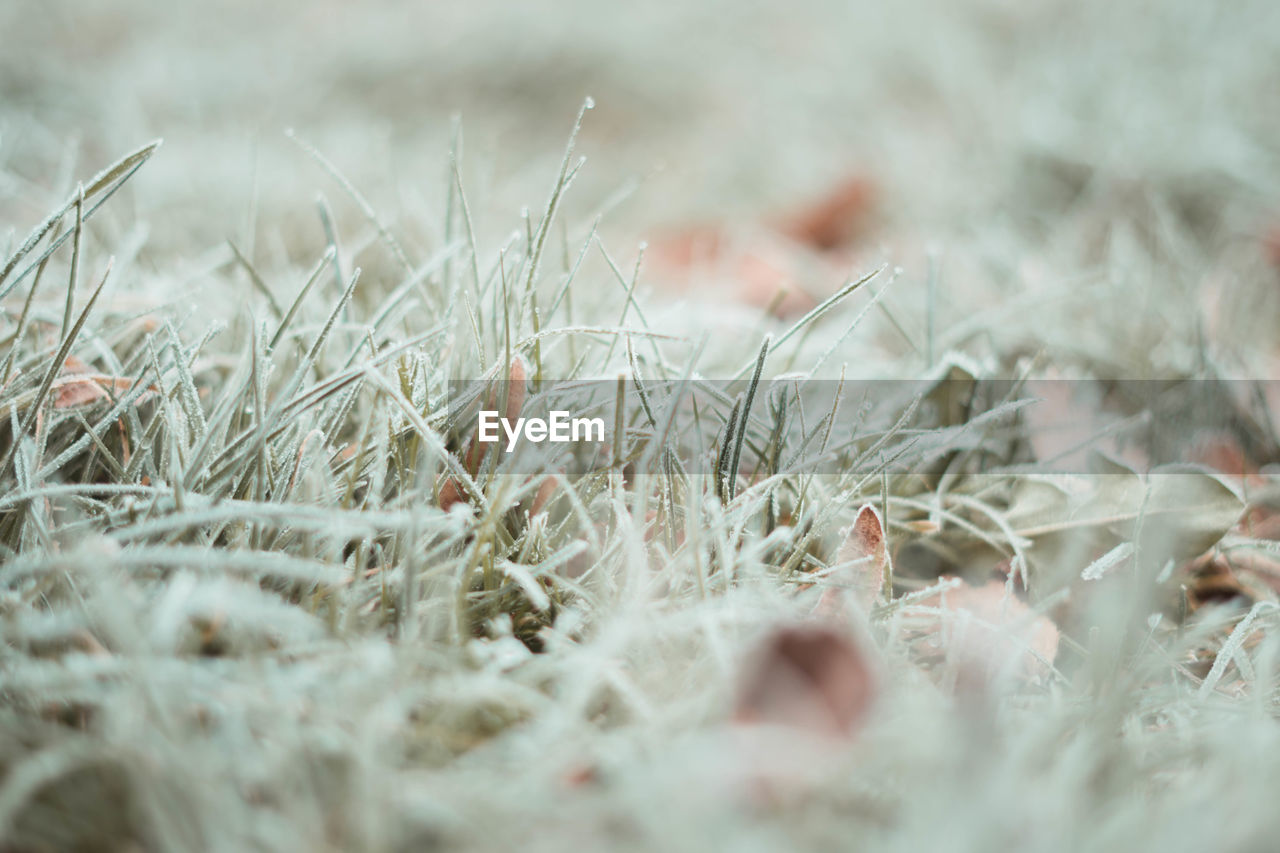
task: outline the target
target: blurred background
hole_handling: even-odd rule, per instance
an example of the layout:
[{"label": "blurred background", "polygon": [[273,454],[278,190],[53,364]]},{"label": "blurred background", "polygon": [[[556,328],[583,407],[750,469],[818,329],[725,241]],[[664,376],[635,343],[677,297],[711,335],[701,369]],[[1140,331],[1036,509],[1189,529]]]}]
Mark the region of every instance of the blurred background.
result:
[{"label": "blurred background", "polygon": [[[937,320],[966,348],[981,333],[1082,351],[1116,371],[1137,376],[1154,347],[1162,364],[1195,362],[1194,341],[1215,340],[1238,373],[1273,376],[1280,303],[1280,218],[1280,8],[1273,3],[915,0],[892,4],[835,2],[560,3],[324,2],[94,3],[9,0],[0,11],[0,236],[22,235],[81,180],[151,137],[165,137],[165,147],[139,175],[126,202],[145,226],[145,260],[169,270],[220,255],[230,237],[262,265],[309,264],[324,241],[313,203],[320,189],[341,209],[345,194],[284,131],[288,128],[323,152],[409,242],[439,243],[455,116],[462,125],[463,178],[479,232],[496,240],[520,226],[520,209],[542,210],[576,112],[587,95],[597,104],[584,123],[578,151],[589,158],[565,206],[577,234],[604,205],[609,245],[629,264],[641,239],[655,242],[655,260],[692,229],[791,222],[844,186],[867,188],[837,267],[902,266],[903,272],[886,301],[909,329],[918,328],[931,251],[938,260]],[[840,284],[842,272],[824,279],[800,284],[818,296]]]}]

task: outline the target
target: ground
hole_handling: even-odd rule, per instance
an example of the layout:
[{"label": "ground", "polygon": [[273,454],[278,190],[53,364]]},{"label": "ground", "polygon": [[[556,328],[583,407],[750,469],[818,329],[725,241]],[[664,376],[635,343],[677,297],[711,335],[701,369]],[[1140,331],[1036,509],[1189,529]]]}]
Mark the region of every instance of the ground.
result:
[{"label": "ground", "polygon": [[[0,849],[811,849],[1264,850],[1273,848],[1280,534],[1280,10],[1267,3],[966,2],[553,4],[15,2],[0,12]],[[532,418],[556,400],[607,425],[594,456],[547,445],[487,453],[469,420],[476,406]]]}]

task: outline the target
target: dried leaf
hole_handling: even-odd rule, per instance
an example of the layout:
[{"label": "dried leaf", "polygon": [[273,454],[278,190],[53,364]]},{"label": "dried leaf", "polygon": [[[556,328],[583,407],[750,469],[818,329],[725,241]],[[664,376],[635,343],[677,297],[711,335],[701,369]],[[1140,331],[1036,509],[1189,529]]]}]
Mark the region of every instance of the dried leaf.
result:
[{"label": "dried leaf", "polygon": [[88,404],[107,397],[106,392],[89,378],[73,378],[56,386],[54,390],[53,401],[54,409],[66,409]]},{"label": "dried leaf", "polygon": [[862,507],[839,550],[837,559],[840,564],[847,565],[838,585],[825,591],[817,607],[825,613],[838,613],[845,597],[843,587],[847,587],[862,610],[869,610],[884,589],[891,570],[891,564],[883,522],[877,510],[869,503]]},{"label": "dried leaf", "polygon": [[715,263],[721,258],[726,240],[723,229],[715,226],[692,226],[679,231],[658,236],[651,243],[647,258],[665,272],[681,272]]},{"label": "dried leaf", "polygon": [[1008,592],[1004,584],[992,580],[979,588],[964,584],[943,591],[932,603],[941,608],[934,635],[930,641],[956,669],[961,680],[967,683],[984,683],[999,675],[1010,674],[1029,677],[1043,674],[1046,662],[1053,663],[1059,644],[1059,630],[1047,617],[1035,614],[1025,603]]},{"label": "dried leaf", "polygon": [[117,396],[126,392],[133,386],[133,379],[114,377],[99,374],[67,376],[55,380],[52,387],[54,409],[66,409],[88,404],[100,400],[109,398],[108,389]]},{"label": "dried leaf", "polygon": [[1270,227],[1263,236],[1262,242],[1262,246],[1265,257],[1272,266],[1280,268],[1280,224],[1275,224]]},{"label": "dried leaf", "polygon": [[[63,360],[61,375],[52,384],[50,389],[54,409],[73,408],[126,393],[133,387],[134,379],[93,372],[92,367],[78,356],[70,355]],[[142,402],[148,394],[156,390],[154,386],[137,399]]]},{"label": "dried leaf", "polygon": [[1230,559],[1218,554],[1206,554],[1188,566],[1190,578],[1186,586],[1187,603],[1193,612],[1209,604],[1223,604],[1231,602],[1242,602],[1250,606],[1256,598],[1242,585],[1235,572],[1235,566],[1254,568],[1259,567],[1259,563],[1248,559],[1241,560],[1237,558]]},{"label": "dried leaf", "polygon": [[838,183],[829,193],[803,209],[796,212],[779,223],[779,231],[793,239],[822,251],[827,251],[848,246],[865,233],[876,196],[875,186],[864,176],[855,176]]},{"label": "dried leaf", "polygon": [[699,226],[654,240],[648,256],[660,283],[679,291],[705,291],[709,285],[729,300],[767,310],[778,318],[798,317],[815,306],[818,301],[802,286],[801,281],[835,279],[844,272],[843,268],[832,270],[830,262],[799,246],[779,239],[775,233],[756,229],[732,240],[725,227]]},{"label": "dried leaf", "polygon": [[769,311],[770,315],[782,319],[796,318],[805,314],[817,305],[818,301],[801,286],[799,273],[785,266],[785,260],[762,248],[743,255],[736,268],[735,278],[738,283],[737,294],[740,302]]},{"label": "dried leaf", "polygon": [[440,509],[447,511],[456,504],[465,500],[465,495],[459,483],[455,478],[447,477],[442,482],[437,495],[437,504]]},{"label": "dried leaf", "polygon": [[523,358],[518,354],[513,357],[508,369],[506,380],[507,384],[507,404],[504,410],[504,417],[513,422],[519,418],[526,396],[526,383],[528,376],[528,368]]},{"label": "dried leaf", "polygon": [[1119,464],[1094,455],[1095,474],[1078,476],[1021,476],[1015,486],[1006,518],[1015,535],[1035,542],[1028,555],[1035,561],[1057,563],[1058,550],[1071,543],[1069,534],[1093,537],[1095,554],[1141,534],[1141,541],[1136,544],[1150,560],[1184,562],[1203,554],[1234,526],[1243,511],[1243,503],[1236,493],[1219,478],[1203,470],[1190,467],[1170,466],[1154,469],[1146,478]]},{"label": "dried leaf", "polygon": [[1054,470],[1074,472],[1085,470],[1091,451],[1100,451],[1118,456],[1123,452],[1133,459],[1139,452],[1136,447],[1122,448],[1118,441],[1116,427],[1123,417],[1120,413],[1108,411],[1103,406],[1103,387],[1097,383],[1076,381],[1066,378],[1051,370],[1047,378],[1029,381],[1025,387],[1025,396],[1036,401],[1021,411],[1020,416],[1026,428],[1028,442],[1036,460],[1045,463]]},{"label": "dried leaf", "polygon": [[914,532],[923,535],[931,535],[937,533],[941,528],[937,522],[927,519],[918,519],[905,522],[906,526]]},{"label": "dried leaf", "polygon": [[544,510],[556,496],[559,484],[559,480],[554,476],[547,476],[541,482],[534,496],[529,509],[530,516],[536,516]]},{"label": "dried leaf", "polygon": [[1255,505],[1251,507],[1239,525],[1242,532],[1254,538],[1263,539],[1280,540],[1280,512],[1268,505],[1263,500],[1257,499]]},{"label": "dried leaf", "polygon": [[1187,461],[1210,468],[1225,476],[1240,480],[1247,479],[1252,485],[1264,484],[1266,479],[1259,475],[1258,467],[1248,456],[1237,437],[1224,430],[1204,432],[1195,437],[1187,451]]},{"label": "dried leaf", "polygon": [[866,655],[846,634],[830,627],[815,625],[797,625],[777,628],[765,640],[748,666],[736,704],[734,720],[743,724],[768,724],[794,727],[810,733],[843,737],[851,736],[862,725],[877,694],[877,684],[873,669]]}]

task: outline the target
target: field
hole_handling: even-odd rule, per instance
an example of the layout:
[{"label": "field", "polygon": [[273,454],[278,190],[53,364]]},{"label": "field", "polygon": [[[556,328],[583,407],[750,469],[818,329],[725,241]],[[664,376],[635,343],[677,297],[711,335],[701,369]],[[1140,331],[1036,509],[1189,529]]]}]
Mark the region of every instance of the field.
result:
[{"label": "field", "polygon": [[[547,4],[216,0],[202,4],[9,0],[0,14],[0,850],[1275,850],[1280,652],[1280,7],[1270,3],[918,0],[896,3]],[[558,417],[587,436],[560,443]]]}]

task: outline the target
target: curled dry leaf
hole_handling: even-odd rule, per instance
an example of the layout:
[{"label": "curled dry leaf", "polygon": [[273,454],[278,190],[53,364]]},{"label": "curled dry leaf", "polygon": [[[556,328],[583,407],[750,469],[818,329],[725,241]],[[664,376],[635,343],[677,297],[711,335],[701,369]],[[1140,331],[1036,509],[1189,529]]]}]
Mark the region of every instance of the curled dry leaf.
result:
[{"label": "curled dry leaf", "polygon": [[101,374],[63,376],[53,382],[52,390],[53,407],[58,410],[78,407],[125,393],[133,386],[133,380],[126,378],[109,376]]},{"label": "curled dry leaf", "polygon": [[88,377],[68,377],[62,380],[55,381],[55,386],[53,390],[53,405],[55,409],[64,409],[82,406],[107,397],[105,390]]},{"label": "curled dry leaf", "polygon": [[734,721],[740,724],[768,724],[794,727],[813,734],[841,737],[851,736],[862,726],[877,694],[877,680],[868,657],[848,635],[835,628],[821,625],[797,625],[776,628],[765,639],[746,668],[735,708]]},{"label": "curled dry leaf", "polygon": [[[51,391],[54,409],[65,409],[77,407],[123,394],[133,387],[134,380],[126,377],[118,377],[94,372],[89,364],[75,355],[70,355],[64,360],[60,376],[53,381]],[[154,391],[156,387],[152,386],[146,393]],[[138,401],[145,398],[145,393]]]},{"label": "curled dry leaf", "polygon": [[883,522],[877,510],[869,503],[860,509],[838,552],[837,562],[846,568],[834,577],[836,585],[824,592],[817,606],[817,611],[830,615],[838,614],[843,608],[848,595],[852,596],[860,610],[868,611],[882,593],[891,574],[891,561]]},{"label": "curled dry leaf", "polygon": [[507,380],[509,384],[509,392],[507,405],[504,413],[510,420],[518,417],[523,405],[526,395],[526,382],[528,378],[528,367],[522,357],[516,354],[509,365]]}]

